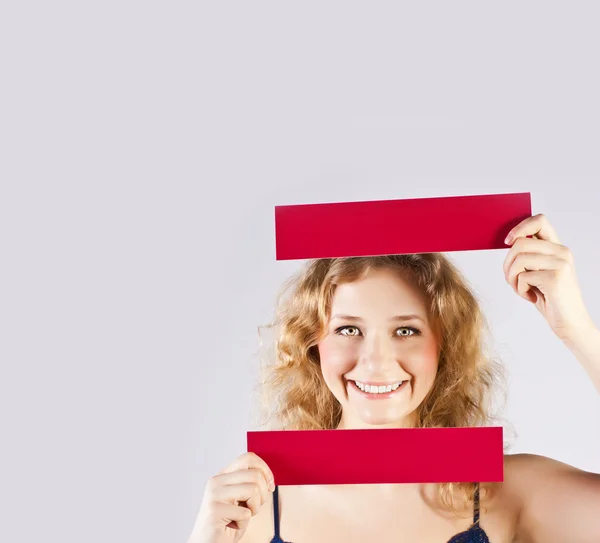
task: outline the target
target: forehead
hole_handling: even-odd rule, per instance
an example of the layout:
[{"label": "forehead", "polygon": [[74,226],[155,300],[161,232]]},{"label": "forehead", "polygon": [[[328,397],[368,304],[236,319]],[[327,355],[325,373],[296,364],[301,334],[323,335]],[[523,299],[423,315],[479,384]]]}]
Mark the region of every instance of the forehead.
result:
[{"label": "forehead", "polygon": [[364,277],[358,280],[338,285],[334,293],[332,301],[332,313],[350,313],[358,311],[396,314],[400,311],[407,311],[425,314],[426,308],[426,299],[423,293],[413,284],[402,277],[398,271],[387,269],[371,269]]}]

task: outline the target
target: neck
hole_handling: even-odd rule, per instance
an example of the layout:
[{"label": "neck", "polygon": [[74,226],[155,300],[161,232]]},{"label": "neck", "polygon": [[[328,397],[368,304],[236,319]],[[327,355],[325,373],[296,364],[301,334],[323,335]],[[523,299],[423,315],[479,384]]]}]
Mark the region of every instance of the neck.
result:
[{"label": "neck", "polygon": [[336,429],[374,429],[397,428],[415,428],[415,420],[414,416],[408,416],[398,420],[377,424],[371,424],[362,420],[345,416],[343,414],[339,423]]}]

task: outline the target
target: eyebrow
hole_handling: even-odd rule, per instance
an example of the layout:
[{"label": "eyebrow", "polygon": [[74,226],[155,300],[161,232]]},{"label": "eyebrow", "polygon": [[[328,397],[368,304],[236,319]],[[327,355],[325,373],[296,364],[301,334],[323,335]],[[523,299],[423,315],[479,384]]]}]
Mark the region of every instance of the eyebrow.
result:
[{"label": "eyebrow", "polygon": [[[426,322],[423,318],[418,315],[414,314],[409,314],[405,315],[400,315],[394,316],[389,319],[391,321],[403,321],[418,320],[422,322]],[[357,316],[348,315],[340,314],[336,314],[331,317],[331,320],[336,319],[334,318],[340,319],[358,321],[362,323],[363,319]]]}]

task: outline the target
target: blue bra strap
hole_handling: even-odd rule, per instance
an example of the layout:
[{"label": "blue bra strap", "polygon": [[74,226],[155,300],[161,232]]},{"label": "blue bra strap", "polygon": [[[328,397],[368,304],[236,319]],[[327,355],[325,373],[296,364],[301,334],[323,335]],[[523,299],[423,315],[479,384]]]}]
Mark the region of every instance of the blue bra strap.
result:
[{"label": "blue bra strap", "polygon": [[273,502],[274,524],[274,528],[275,538],[280,539],[279,528],[279,509],[278,486],[275,487],[273,498]]},{"label": "blue bra strap", "polygon": [[474,524],[478,524],[479,523],[480,513],[480,498],[479,494],[480,484],[476,483],[474,498]]}]

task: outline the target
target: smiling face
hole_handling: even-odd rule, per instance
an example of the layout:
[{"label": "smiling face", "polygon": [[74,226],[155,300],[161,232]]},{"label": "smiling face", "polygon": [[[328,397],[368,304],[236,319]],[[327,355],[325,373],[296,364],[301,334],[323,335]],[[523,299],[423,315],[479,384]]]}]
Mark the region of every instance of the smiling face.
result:
[{"label": "smiling face", "polygon": [[432,325],[429,321],[425,296],[414,286],[400,277],[398,273],[389,269],[371,269],[362,279],[337,286],[334,293],[326,335],[318,345],[322,374],[327,385],[342,407],[342,416],[338,428],[399,427],[411,425],[413,413],[423,400],[433,385],[437,371],[439,354],[439,343]]}]

